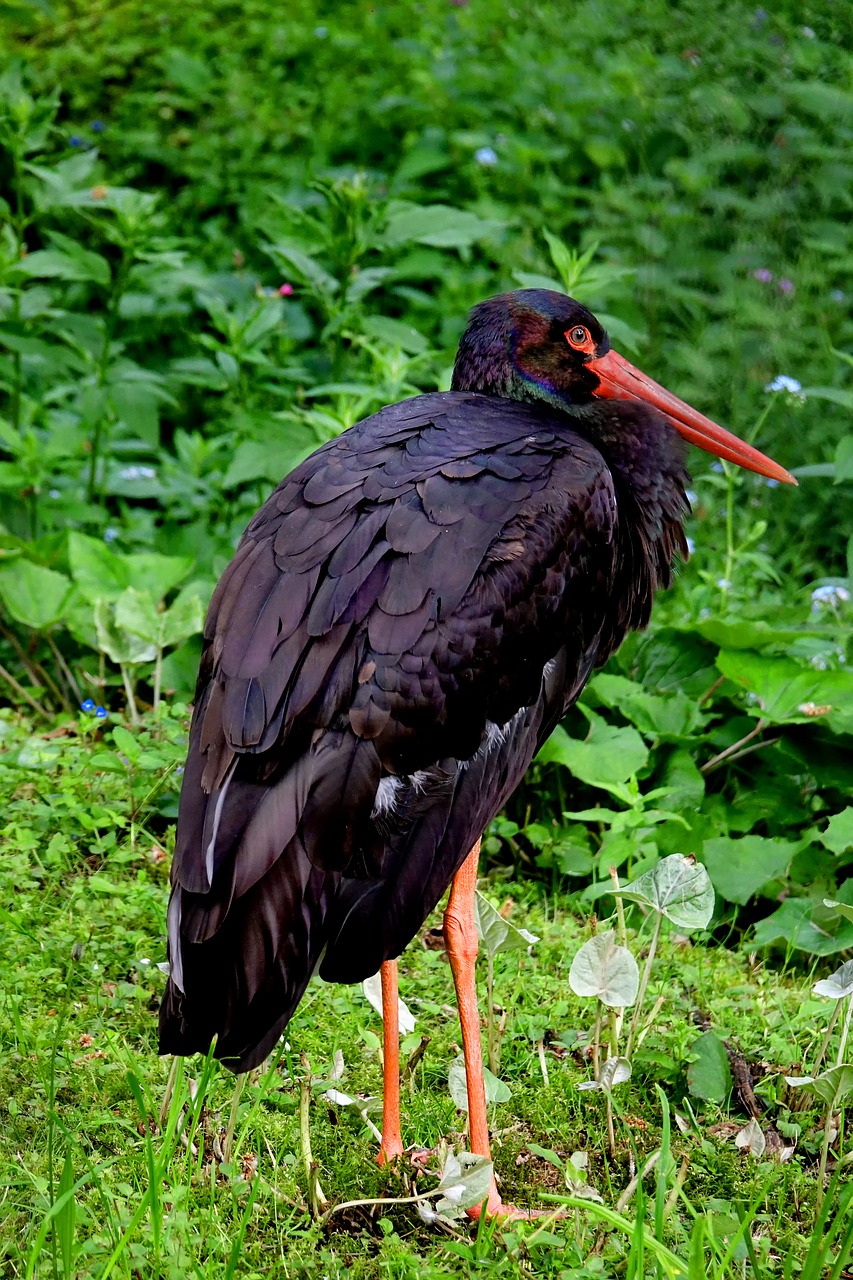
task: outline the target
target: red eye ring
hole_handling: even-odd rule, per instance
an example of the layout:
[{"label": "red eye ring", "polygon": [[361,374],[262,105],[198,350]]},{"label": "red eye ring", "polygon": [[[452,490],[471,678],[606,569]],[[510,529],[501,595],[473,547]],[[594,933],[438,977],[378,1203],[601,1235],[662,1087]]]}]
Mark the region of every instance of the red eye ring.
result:
[{"label": "red eye ring", "polygon": [[589,331],[583,326],[577,325],[566,331],[564,335],[569,345],[574,349],[585,353],[590,354],[594,351],[594,343]]}]

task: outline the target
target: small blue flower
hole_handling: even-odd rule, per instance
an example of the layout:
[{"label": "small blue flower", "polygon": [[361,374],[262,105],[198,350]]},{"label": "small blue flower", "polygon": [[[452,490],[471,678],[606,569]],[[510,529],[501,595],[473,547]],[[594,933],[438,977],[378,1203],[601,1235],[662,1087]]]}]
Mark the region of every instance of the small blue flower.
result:
[{"label": "small blue flower", "polygon": [[800,400],[805,400],[801,383],[796,379],[787,375],[777,375],[770,383],[766,384],[764,389],[766,393],[783,392]]},{"label": "small blue flower", "polygon": [[95,709],[94,713],[96,718],[103,719],[107,717],[107,713],[106,709],[102,706],[98,705]]},{"label": "small blue flower", "polygon": [[831,296],[832,300],[837,303],[841,303],[845,300],[845,296],[844,291],[840,289],[832,290]]},{"label": "small blue flower", "polygon": [[90,127],[92,131],[97,134],[104,132],[105,126],[101,120],[96,120],[91,122]]},{"label": "small blue flower", "polygon": [[713,472],[718,473],[722,473],[724,469],[721,461],[715,461],[710,464],[710,468]]},{"label": "small blue flower", "polygon": [[69,144],[71,147],[78,148],[83,145],[83,141],[80,136],[75,134],[70,136],[69,140]]},{"label": "small blue flower", "polygon": [[80,704],[82,710],[88,713],[95,711],[95,703],[90,697]]},{"label": "small blue flower", "polygon": [[484,167],[495,167],[498,163],[498,156],[495,150],[489,146],[484,146],[477,150],[474,157],[477,163]]},{"label": "small blue flower", "polygon": [[825,607],[835,608],[840,604],[847,604],[850,599],[850,592],[842,585],[830,584],[816,587],[811,594],[813,612]]},{"label": "small blue flower", "polygon": [[106,543],[111,543],[119,537],[119,530],[114,527],[110,526],[105,529],[103,537]]},{"label": "small blue flower", "polygon": [[55,488],[49,489],[49,497],[54,500],[59,499],[61,495],[59,490]]},{"label": "small blue flower", "polygon": [[183,775],[185,769],[183,765],[176,766],[176,775],[179,776]]}]

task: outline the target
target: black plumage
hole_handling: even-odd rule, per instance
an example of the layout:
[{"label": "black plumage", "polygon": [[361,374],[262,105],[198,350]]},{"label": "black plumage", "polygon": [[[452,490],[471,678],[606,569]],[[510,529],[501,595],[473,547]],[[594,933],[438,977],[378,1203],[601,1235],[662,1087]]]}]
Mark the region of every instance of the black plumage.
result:
[{"label": "black plumage", "polygon": [[[628,630],[647,624],[655,590],[669,582],[673,555],[683,551],[684,447],[673,420],[636,399],[597,399],[595,369],[618,361],[596,319],[568,297],[524,290],[477,307],[460,348],[452,390],[387,407],[324,446],[285,479],[251,523],[209,606],[180,808],[169,914],[170,977],[160,1016],[161,1051],[185,1054],[209,1049],[238,1072],[258,1064],[274,1045],[314,971],[335,982],[364,980],[407,945],[488,823],[513,792],[541,743]],[[586,333],[587,347],[576,351],[569,334]]]}]

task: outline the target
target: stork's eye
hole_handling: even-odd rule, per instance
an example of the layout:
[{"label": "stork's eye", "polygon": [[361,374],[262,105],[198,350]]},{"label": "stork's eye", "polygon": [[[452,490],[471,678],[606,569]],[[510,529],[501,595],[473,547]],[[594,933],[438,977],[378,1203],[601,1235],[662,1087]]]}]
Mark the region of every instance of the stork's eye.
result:
[{"label": "stork's eye", "polygon": [[593,347],[591,336],[588,330],[582,326],[577,326],[566,332],[565,336],[572,347],[578,350],[587,351],[591,351]]}]

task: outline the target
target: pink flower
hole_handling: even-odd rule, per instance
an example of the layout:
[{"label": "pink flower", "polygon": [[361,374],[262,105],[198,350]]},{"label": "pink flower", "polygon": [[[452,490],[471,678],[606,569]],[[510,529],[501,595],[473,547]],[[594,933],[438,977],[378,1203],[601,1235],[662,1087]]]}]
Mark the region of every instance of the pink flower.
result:
[{"label": "pink flower", "polygon": [[292,295],[294,291],[292,284],[285,282],[280,285],[278,291],[279,295],[283,297],[288,297]]}]

